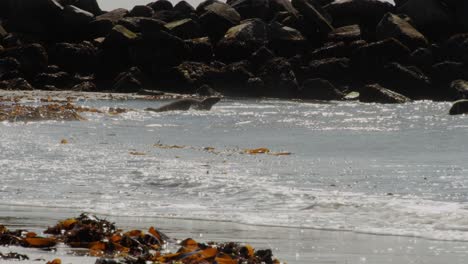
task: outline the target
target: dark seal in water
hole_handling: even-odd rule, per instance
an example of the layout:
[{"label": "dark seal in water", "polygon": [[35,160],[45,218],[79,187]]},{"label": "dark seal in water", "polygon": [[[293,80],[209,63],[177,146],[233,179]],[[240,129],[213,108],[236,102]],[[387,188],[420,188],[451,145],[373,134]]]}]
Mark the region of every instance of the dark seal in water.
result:
[{"label": "dark seal in water", "polygon": [[182,110],[184,111],[188,110],[191,108],[197,110],[210,110],[214,104],[215,104],[221,100],[221,98],[219,97],[211,97],[203,100],[189,99],[181,99],[171,103],[158,108],[147,108],[144,110],[157,112],[174,111]]}]

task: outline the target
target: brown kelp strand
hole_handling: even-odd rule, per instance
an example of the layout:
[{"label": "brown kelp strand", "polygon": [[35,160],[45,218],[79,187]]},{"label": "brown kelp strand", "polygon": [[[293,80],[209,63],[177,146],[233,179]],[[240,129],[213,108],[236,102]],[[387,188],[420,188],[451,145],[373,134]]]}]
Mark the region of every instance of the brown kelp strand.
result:
[{"label": "brown kelp strand", "polygon": [[[213,242],[201,243],[190,238],[180,241],[169,237],[154,227],[150,227],[147,231],[139,230],[124,231],[116,227],[114,223],[90,214],[83,213],[80,216],[59,221],[56,225],[48,228],[44,232],[44,236],[25,230],[10,230],[0,224],[0,246],[16,246],[38,248],[53,248],[62,243],[73,248],[86,248],[90,256],[98,257],[96,264],[117,263],[135,264],[140,263],[170,263],[199,264],[236,264],[240,263],[257,264],[263,263],[270,264],[280,264],[278,260],[273,258],[272,250],[256,250],[251,246],[232,242],[224,243],[217,243]],[[26,255],[11,253],[6,255],[0,254],[0,258],[28,259]],[[168,252],[167,247],[178,248],[175,252]],[[60,259],[56,259],[48,263],[61,263]]]}]

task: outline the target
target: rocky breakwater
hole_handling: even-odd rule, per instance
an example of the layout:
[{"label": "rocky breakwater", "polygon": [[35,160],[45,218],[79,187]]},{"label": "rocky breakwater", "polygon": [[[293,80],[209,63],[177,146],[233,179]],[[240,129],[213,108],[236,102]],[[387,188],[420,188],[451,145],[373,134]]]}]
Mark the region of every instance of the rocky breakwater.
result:
[{"label": "rocky breakwater", "polygon": [[95,0],[3,0],[0,4],[0,89],[29,89],[137,92],[141,90],[156,90],[190,94],[200,92],[207,96],[206,91],[234,96],[293,98],[328,100],[342,100],[351,92],[363,92],[365,102],[396,103],[422,99],[454,101],[464,99],[468,93],[460,83],[468,79],[468,9],[464,1],[434,0],[399,0],[395,4],[374,0],[229,0],[225,3],[215,0],[207,0],[195,7],[184,1],[173,4],[166,0],[160,0],[128,9],[102,11]]}]

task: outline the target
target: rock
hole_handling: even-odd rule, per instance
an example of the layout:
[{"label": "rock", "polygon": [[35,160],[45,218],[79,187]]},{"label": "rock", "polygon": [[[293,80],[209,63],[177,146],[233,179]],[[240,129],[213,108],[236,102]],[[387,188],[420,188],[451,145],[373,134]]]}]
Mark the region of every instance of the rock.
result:
[{"label": "rock", "polygon": [[111,21],[114,25],[121,19],[129,15],[129,11],[127,9],[119,8],[103,14],[96,17],[96,19],[97,21],[102,20],[106,20]]},{"label": "rock", "polygon": [[468,79],[468,69],[463,63],[451,61],[443,61],[432,66],[431,74],[433,78],[444,86],[448,85],[452,81],[458,79]]},{"label": "rock", "polygon": [[326,59],[316,60],[309,62],[308,72],[308,76],[315,78],[323,78],[329,80],[338,80],[342,81],[344,80],[348,80],[351,74],[350,65],[350,60],[347,58],[328,58]]},{"label": "rock", "polygon": [[237,61],[249,58],[251,54],[266,43],[268,39],[267,25],[261,19],[249,19],[243,21],[240,25],[230,28],[219,42],[216,48],[215,53],[216,57],[224,61]]},{"label": "rock", "polygon": [[450,99],[457,100],[464,99],[468,99],[468,81],[464,80],[454,80],[450,85],[450,87],[453,92],[453,97]]},{"label": "rock", "polygon": [[400,42],[392,38],[381,41],[379,41],[367,44],[357,48],[353,53],[352,60],[352,64],[358,68],[367,71],[374,72],[377,70],[382,68],[382,66],[390,62],[406,62],[408,59],[410,54],[410,50],[404,45]]},{"label": "rock", "polygon": [[326,19],[325,11],[321,10],[317,10],[317,7],[312,2],[316,0],[291,0],[292,4],[299,12],[304,18],[306,24],[307,32],[304,33],[309,36],[313,36],[316,31],[323,34],[327,34],[334,30],[333,26],[331,24],[332,21]]},{"label": "rock", "polygon": [[151,7],[142,5],[136,5],[138,6],[134,6],[132,10],[129,12],[129,16],[132,17],[151,17],[154,15],[154,11]]},{"label": "rock", "polygon": [[304,81],[299,91],[299,96],[301,99],[316,100],[340,100],[344,98],[344,94],[333,86],[329,81],[322,79],[309,79]]},{"label": "rock", "polygon": [[468,33],[463,33],[465,34],[458,34],[451,36],[448,40],[447,39],[443,45],[443,52],[446,57],[447,60],[450,60],[460,62],[468,63]]},{"label": "rock", "polygon": [[259,94],[257,90],[253,90],[248,84],[249,79],[254,78],[254,75],[250,71],[250,63],[246,61],[241,61],[226,65],[222,68],[220,73],[216,79],[214,84],[222,93],[229,96],[242,97],[258,96]]},{"label": "rock", "polygon": [[87,27],[88,35],[89,35],[88,39],[93,39],[107,36],[113,28],[114,27],[114,23],[112,20],[108,19],[99,19],[93,21],[89,23]]},{"label": "rock", "polygon": [[214,97],[213,96],[219,97],[222,95],[210,86],[206,84],[205,84],[201,86],[196,90],[195,94],[199,95],[200,96]]},{"label": "rock", "polygon": [[350,56],[351,51],[349,45],[343,42],[339,42],[335,43],[325,43],[323,46],[316,49],[311,53],[311,57],[314,59],[321,59],[335,57],[346,57]]},{"label": "rock", "polygon": [[72,83],[72,81],[71,77],[68,73],[64,72],[59,72],[55,73],[42,73],[37,75],[34,80],[34,86],[38,88],[42,89],[47,86],[53,86],[60,89],[69,89]]},{"label": "rock", "polygon": [[306,40],[301,33],[297,30],[280,24],[276,22],[272,22],[268,27],[268,45],[274,52],[280,56],[287,57],[291,57],[297,54],[302,53],[306,48]]},{"label": "rock", "polygon": [[331,32],[328,35],[328,40],[331,42],[339,42],[343,41],[346,42],[350,42],[362,39],[360,26],[356,24],[352,25],[340,27],[335,29]]},{"label": "rock", "polygon": [[217,69],[211,66],[204,63],[196,62],[190,62],[186,61],[175,67],[165,76],[168,82],[172,84],[171,87],[173,87],[174,91],[191,94],[195,93],[196,89],[204,84],[208,84],[212,82],[217,79],[220,73],[220,68]]},{"label": "rock", "polygon": [[106,38],[103,44],[105,46],[111,47],[113,48],[117,47],[126,46],[130,44],[131,43],[136,41],[138,37],[138,35],[121,25],[116,25],[114,27]]},{"label": "rock", "polygon": [[74,1],[73,5],[81,9],[91,13],[97,16],[101,15],[103,12],[99,6],[99,5],[97,2],[97,0],[76,0],[78,1]]},{"label": "rock", "polygon": [[165,26],[166,23],[163,21],[151,18],[139,18],[137,23],[140,29],[140,31],[143,35],[152,35],[158,32],[164,31],[165,32],[169,32],[169,30]]},{"label": "rock", "polygon": [[186,16],[191,15],[189,14],[195,13],[195,8],[187,2],[185,1],[179,1],[174,7],[173,9],[178,12]]},{"label": "rock", "polygon": [[112,89],[114,92],[129,93],[135,93],[142,89],[142,74],[140,70],[136,67],[133,67],[128,70],[119,74],[114,80],[113,84],[112,85]]},{"label": "rock", "polygon": [[8,33],[4,28],[1,23],[0,21],[0,44],[1,42],[8,34]]},{"label": "rock", "polygon": [[449,112],[450,115],[454,115],[467,114],[468,112],[468,100],[459,100],[454,103],[450,109]]},{"label": "rock", "polygon": [[292,3],[288,0],[269,0],[270,17],[273,18],[277,13],[281,12],[285,12],[289,14],[293,17],[297,17],[300,13],[293,7]]},{"label": "rock", "polygon": [[298,86],[297,82],[296,77],[292,69],[291,65],[286,59],[281,57],[278,57],[268,61],[259,69],[258,73],[258,77],[264,80],[265,88],[262,92],[263,96],[271,97],[284,98],[292,98],[297,96]]},{"label": "rock", "polygon": [[92,73],[96,70],[96,66],[98,62],[97,57],[98,49],[90,42],[85,41],[80,43],[58,43],[51,49],[50,54],[50,58],[51,62],[57,65],[61,68],[69,72],[88,73]]},{"label": "rock", "polygon": [[20,68],[20,64],[18,60],[12,57],[7,57],[0,59],[0,80],[11,79],[10,76],[11,76],[11,72],[18,72]]},{"label": "rock", "polygon": [[186,18],[184,15],[176,11],[172,10],[162,10],[160,11],[155,12],[152,18],[164,21],[166,23],[184,19]]},{"label": "rock", "polygon": [[423,32],[429,37],[433,37],[449,30],[452,28],[453,22],[452,16],[447,8],[438,0],[408,0],[397,8],[397,13],[407,14],[412,20],[417,28]]},{"label": "rock", "polygon": [[254,52],[250,58],[251,63],[252,63],[254,68],[258,68],[262,65],[271,60],[275,58],[275,54],[270,50],[264,46],[263,46]]},{"label": "rock", "polygon": [[335,27],[339,27],[357,24],[360,25],[362,30],[372,31],[386,13],[394,11],[394,7],[390,3],[377,0],[336,0],[325,6],[325,10],[334,18],[333,24]]},{"label": "rock", "polygon": [[410,58],[411,64],[419,67],[424,70],[429,70],[434,62],[434,58],[433,54],[431,50],[427,48],[419,48],[414,51],[411,54]]},{"label": "rock", "polygon": [[241,15],[242,19],[257,18],[267,21],[269,17],[270,13],[269,6],[269,0],[234,0],[229,2],[229,5],[232,7]]},{"label": "rock", "polygon": [[241,18],[238,12],[227,4],[215,2],[205,7],[204,8],[205,12],[200,16],[200,23],[204,30],[208,36],[216,41],[222,38],[228,29],[237,25],[240,23]]},{"label": "rock", "polygon": [[378,84],[371,84],[365,86],[360,90],[359,97],[359,102],[372,103],[391,104],[395,104],[406,103],[412,101],[407,97],[387,89],[383,87]]},{"label": "rock", "polygon": [[187,40],[185,42],[188,46],[190,48],[191,52],[189,59],[191,61],[196,61],[207,62],[212,61],[214,53],[213,52],[213,47],[209,38],[207,37],[202,37],[204,38],[199,38]]},{"label": "rock", "polygon": [[164,26],[169,29],[171,33],[172,34],[183,39],[191,39],[200,37],[203,35],[201,27],[197,22],[189,18],[185,19],[176,21],[169,23],[168,23]]},{"label": "rock", "polygon": [[408,47],[413,50],[420,47],[424,47],[428,46],[428,42],[426,38],[409,23],[405,20],[396,15],[391,13],[387,13],[380,22],[377,26],[377,31],[376,35],[379,40],[383,40],[389,38],[395,38]]},{"label": "rock", "polygon": [[34,89],[28,81],[22,78],[17,78],[8,80],[2,81],[0,81],[0,89],[9,90],[34,90]]},{"label": "rock", "polygon": [[87,11],[81,9],[72,5],[68,5],[64,7],[63,13],[64,21],[67,27],[77,28],[81,29],[83,28],[89,23],[94,20],[94,14]]},{"label": "rock", "polygon": [[386,80],[387,87],[391,87],[392,91],[399,93],[408,97],[414,100],[421,99],[427,99],[431,96],[433,92],[431,89],[431,82],[429,78],[423,73],[414,67],[407,67],[397,63],[391,63],[387,65],[386,64],[383,76]]},{"label": "rock", "polygon": [[173,8],[173,6],[171,2],[166,0],[158,0],[155,2],[153,2],[147,5],[150,7],[156,12],[164,10],[172,10]]},{"label": "rock", "polygon": [[204,0],[198,5],[196,9],[196,13],[199,15],[201,15],[207,11],[206,7],[207,8],[210,5],[214,3],[222,3],[221,1],[215,0]]},{"label": "rock", "polygon": [[72,91],[89,92],[93,92],[98,91],[98,90],[96,86],[93,82],[87,81],[74,85],[71,89]]},{"label": "rock", "polygon": [[33,77],[37,74],[44,71],[47,67],[48,63],[48,55],[46,51],[42,45],[36,43],[34,44],[30,44],[6,50],[3,54],[4,57],[12,57],[16,59],[20,64],[20,70],[29,77]]}]

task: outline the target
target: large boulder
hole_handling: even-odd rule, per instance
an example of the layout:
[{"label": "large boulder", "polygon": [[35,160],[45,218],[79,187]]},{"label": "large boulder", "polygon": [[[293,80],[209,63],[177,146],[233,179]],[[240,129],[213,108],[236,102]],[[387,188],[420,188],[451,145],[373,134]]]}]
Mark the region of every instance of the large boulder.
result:
[{"label": "large boulder", "polygon": [[187,40],[184,42],[187,44],[191,51],[191,53],[188,59],[191,61],[196,61],[207,62],[212,61],[214,54],[213,50],[213,46],[209,38],[207,37],[202,37],[204,38],[199,38]]},{"label": "large boulder", "polygon": [[231,6],[241,15],[242,19],[257,18],[264,19],[262,20],[267,20],[270,14],[269,13],[269,0],[233,0],[235,1],[230,1],[229,4]]},{"label": "large boulder", "polygon": [[185,19],[172,22],[166,24],[165,27],[169,29],[171,33],[172,34],[183,39],[191,39],[195,38],[202,37],[203,33],[203,32],[200,25],[195,21],[189,18]]},{"label": "large boulder", "polygon": [[407,97],[390,90],[383,87],[378,84],[372,84],[364,86],[360,91],[359,94],[359,101],[367,103],[395,104],[410,102],[411,100]]},{"label": "large boulder", "polygon": [[422,34],[416,29],[408,22],[404,19],[396,15],[391,13],[387,13],[380,22],[377,26],[377,39],[381,40],[389,38],[394,38],[398,40],[409,48],[413,50],[419,47],[426,47],[428,44],[428,42],[424,35]]},{"label": "large boulder", "polygon": [[255,51],[266,43],[268,39],[267,25],[261,19],[249,19],[243,21],[240,25],[230,28],[219,42],[215,51],[216,57],[224,61],[236,61],[248,58]]},{"label": "large boulder", "polygon": [[48,87],[54,87],[58,89],[70,89],[72,86],[72,79],[70,75],[66,72],[58,72],[54,73],[41,73],[37,75],[34,79],[34,87],[38,88],[39,89],[45,89]]},{"label": "large boulder", "polygon": [[385,1],[373,0],[336,0],[325,6],[325,10],[334,18],[333,25],[336,27],[358,24],[367,32],[372,32],[378,23],[386,13],[394,11],[394,6]]},{"label": "large boulder", "polygon": [[359,25],[355,24],[356,25],[350,25],[337,28],[336,28],[331,32],[328,35],[328,40],[332,42],[339,42],[343,41],[346,42],[350,42],[358,40],[361,40],[362,38],[361,30]]},{"label": "large boulder", "polygon": [[468,79],[468,67],[464,63],[451,61],[443,61],[432,65],[431,71],[431,75],[436,81],[440,83],[444,86],[448,85],[452,81],[458,79]]},{"label": "large boulder", "polygon": [[263,80],[265,89],[261,92],[263,96],[271,97],[288,98],[292,98],[297,96],[298,86],[296,78],[291,65],[285,58],[279,57],[268,61],[259,69],[258,76]]},{"label": "large boulder", "polygon": [[114,79],[112,86],[112,91],[116,92],[125,93],[135,93],[141,90],[142,88],[142,74],[140,70],[136,67],[133,67],[128,70],[121,73]]},{"label": "large boulder", "polygon": [[76,30],[76,29],[83,30],[87,24],[94,20],[94,14],[84,10],[72,5],[66,5],[64,8],[63,12],[64,22],[66,26]]},{"label": "large boulder", "polygon": [[450,12],[444,4],[439,0],[409,0],[397,7],[397,13],[407,14],[412,20],[417,28],[423,32],[428,36],[435,38],[442,33],[449,31],[453,28],[453,17]]},{"label": "large boulder", "polygon": [[97,2],[97,0],[74,0],[72,4],[73,5],[81,9],[89,12],[95,15],[96,16],[101,15],[103,12],[99,6],[99,5]]},{"label": "large boulder", "polygon": [[205,84],[213,84],[219,77],[220,69],[204,63],[198,62],[194,62],[186,61],[174,67],[166,74],[165,78],[170,85],[175,91],[185,93],[194,93],[196,89]]},{"label": "large boulder", "polygon": [[240,23],[241,17],[237,11],[228,5],[223,3],[217,2],[213,2],[212,4],[205,6],[202,10],[206,11],[200,15],[200,23],[205,31],[209,37],[217,41],[222,38],[228,29],[237,25]]},{"label": "large boulder", "polygon": [[290,57],[303,52],[306,48],[306,40],[304,36],[297,30],[293,28],[282,25],[276,22],[273,22],[268,25],[268,47],[280,56],[286,57]]},{"label": "large boulder", "polygon": [[5,57],[12,57],[16,59],[20,64],[20,69],[24,74],[30,78],[34,77],[37,74],[44,71],[47,67],[48,63],[48,55],[45,49],[42,45],[36,43],[34,44],[30,44],[10,49],[5,50],[2,55]]},{"label": "large boulder", "polygon": [[459,62],[468,63],[468,33],[464,33],[462,34],[458,34],[454,35],[444,42],[443,46],[443,53],[447,60],[457,61]]},{"label": "large boulder", "polygon": [[67,71],[71,72],[86,73],[90,74],[94,72],[96,68],[98,61],[97,57],[98,49],[90,42],[85,41],[80,43],[57,43],[49,50],[51,63],[58,65],[61,68]]},{"label": "large boulder", "polygon": [[136,41],[138,37],[138,35],[125,27],[121,25],[116,25],[111,31],[104,41],[103,45],[112,48],[127,46],[132,43]]},{"label": "large boulder", "polygon": [[129,11],[127,9],[119,8],[105,13],[96,17],[96,19],[97,21],[102,20],[106,20],[110,21],[114,24],[115,24],[121,19],[129,15]]},{"label": "large boulder", "polygon": [[129,16],[134,17],[151,17],[154,15],[154,11],[151,7],[143,5],[136,5],[130,10],[129,15]]},{"label": "large boulder", "polygon": [[305,34],[309,36],[313,36],[315,32],[323,34],[327,34],[334,30],[333,26],[331,25],[332,21],[329,19],[327,19],[327,15],[324,10],[319,9],[317,6],[314,6],[314,0],[292,0],[292,4],[299,12],[304,18],[305,27],[303,30]]},{"label": "large boulder", "polygon": [[430,99],[433,94],[433,91],[431,85],[431,79],[418,69],[415,67],[410,67],[404,66],[398,63],[391,63],[385,66],[382,78],[383,78],[386,86],[391,87],[392,91],[399,93],[408,97],[414,100],[421,99]]},{"label": "large boulder", "polygon": [[158,0],[156,1],[148,4],[149,8],[150,7],[156,12],[164,10],[172,10],[173,8],[173,6],[171,2],[167,0]]},{"label": "large boulder", "polygon": [[185,1],[180,1],[174,6],[173,10],[174,10],[186,16],[191,15],[189,14],[195,13],[195,9],[192,5]]},{"label": "large boulder", "polygon": [[468,114],[468,100],[458,100],[460,101],[456,101],[452,106],[449,111],[449,114],[452,115]]},{"label": "large boulder", "polygon": [[[373,42],[362,46],[357,48],[353,53],[352,60],[352,64],[358,68],[372,72],[382,68],[382,66],[390,62],[403,62],[407,61],[410,55],[410,49],[404,45],[400,42],[393,38],[392,38],[381,41]],[[365,72],[366,75],[370,72]]]},{"label": "large boulder", "polygon": [[347,58],[326,58],[328,59],[315,60],[311,61],[308,66],[307,75],[313,78],[323,78],[329,80],[333,80],[344,81],[348,80],[351,74],[350,67],[350,60]]},{"label": "large boulder", "polygon": [[299,96],[301,99],[316,100],[340,100],[344,98],[344,94],[340,91],[332,84],[328,81],[323,79],[309,79],[304,81],[299,91]]},{"label": "large boulder", "polygon": [[450,86],[451,91],[453,91],[453,95],[452,99],[457,100],[464,99],[468,99],[468,81],[464,80],[456,80],[452,82]]}]

